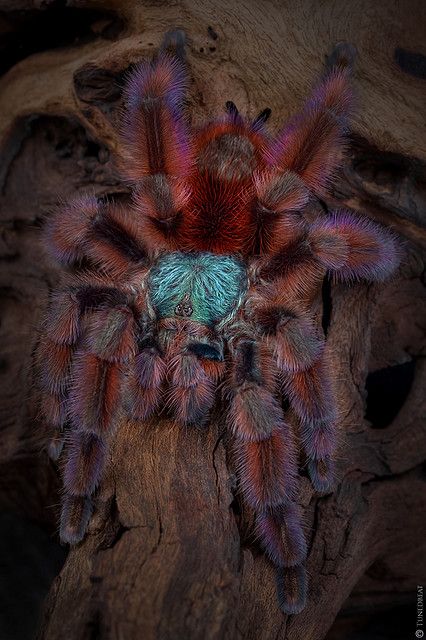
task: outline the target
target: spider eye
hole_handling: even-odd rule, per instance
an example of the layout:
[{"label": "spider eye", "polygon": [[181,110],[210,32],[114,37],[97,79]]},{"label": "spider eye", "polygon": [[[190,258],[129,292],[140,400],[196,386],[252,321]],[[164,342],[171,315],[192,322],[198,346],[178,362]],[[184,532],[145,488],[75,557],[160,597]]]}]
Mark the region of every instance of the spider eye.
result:
[{"label": "spider eye", "polygon": [[185,304],[182,302],[175,307],[174,311],[175,315],[187,317],[191,316],[193,312],[193,308],[192,308],[191,304]]}]

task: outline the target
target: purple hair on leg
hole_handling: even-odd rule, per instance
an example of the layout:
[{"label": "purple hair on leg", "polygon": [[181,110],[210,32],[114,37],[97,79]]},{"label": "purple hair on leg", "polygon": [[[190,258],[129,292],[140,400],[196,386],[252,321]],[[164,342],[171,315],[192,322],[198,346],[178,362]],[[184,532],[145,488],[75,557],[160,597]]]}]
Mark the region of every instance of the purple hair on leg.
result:
[{"label": "purple hair on leg", "polygon": [[98,213],[98,202],[95,196],[82,195],[75,198],[69,202],[60,206],[52,215],[47,222],[45,239],[47,248],[52,257],[65,266],[70,266],[86,257],[86,244],[88,240],[88,232],[92,221]]},{"label": "purple hair on leg", "polygon": [[59,345],[74,345],[80,336],[80,310],[79,305],[72,292],[64,290],[56,292],[52,294],[50,302],[51,304],[48,316],[44,323],[44,327],[45,335],[52,341]]},{"label": "purple hair on leg", "polygon": [[138,180],[147,175],[162,174],[173,176],[186,176],[192,164],[192,155],[188,139],[187,127],[179,111],[182,104],[187,84],[185,70],[180,60],[163,52],[156,61],[143,63],[130,76],[125,92],[126,111],[122,131],[126,147],[123,168],[131,179]]},{"label": "purple hair on leg", "polygon": [[104,467],[106,451],[106,446],[105,442],[93,433],[76,431],[71,434],[71,439],[68,445],[68,455],[63,477],[65,491],[71,495],[80,496],[91,495],[95,490],[100,480]]},{"label": "purple hair on leg", "polygon": [[125,362],[134,356],[136,352],[135,325],[133,314],[129,308],[125,307],[118,307],[111,309],[102,309],[93,314],[89,321],[86,340],[88,350],[103,360],[114,362]]},{"label": "purple hair on leg", "polygon": [[185,352],[176,356],[171,363],[170,403],[175,413],[177,420],[182,424],[203,424],[214,402],[215,389],[215,385],[212,379],[210,379],[204,369],[201,365],[197,356],[189,352]]},{"label": "purple hair on leg", "polygon": [[281,424],[282,420],[282,408],[266,387],[247,385],[247,387],[241,387],[232,400],[229,412],[230,423],[233,431],[237,438],[241,440],[253,442],[263,440],[270,437],[275,427]]},{"label": "purple hair on leg", "polygon": [[330,378],[323,355],[321,355],[311,366],[301,371],[297,371],[292,373],[283,373],[282,379],[283,383],[283,389],[289,399],[291,405],[303,424],[308,425],[313,422],[322,421],[326,421],[331,423],[336,420],[336,410],[334,394]]},{"label": "purple hair on leg", "polygon": [[122,377],[122,370],[119,364],[105,361],[92,354],[80,351],[76,356],[72,372],[73,382],[68,401],[69,414],[72,422],[76,429],[96,433],[100,435],[114,431],[120,412],[120,405],[119,401]]},{"label": "purple hair on leg", "polygon": [[348,117],[352,100],[347,72],[340,69],[333,69],[322,81],[305,104],[303,110],[286,124],[266,152],[266,162],[282,171],[292,171],[300,176],[307,186],[318,195],[323,195],[327,189],[341,163],[346,144],[345,136],[348,124]]},{"label": "purple hair on leg", "polygon": [[93,510],[93,506],[91,498],[86,496],[75,496],[65,495],[63,501],[60,525],[60,535],[61,541],[73,545],[78,544],[83,538],[86,532],[89,521]]},{"label": "purple hair on leg", "polygon": [[282,421],[276,425],[269,438],[253,442],[241,440],[236,441],[236,453],[241,489],[246,501],[257,511],[263,511],[266,507],[277,506],[292,498],[295,492],[297,469],[294,448],[288,425]]},{"label": "purple hair on leg", "polygon": [[68,382],[70,369],[73,353],[73,348],[68,345],[60,345],[45,338],[39,345],[38,354],[38,365],[40,376],[40,383],[43,389],[49,393],[61,395],[65,392]]},{"label": "purple hair on leg", "polygon": [[313,225],[312,234],[317,237],[322,234],[323,238],[328,237],[332,243],[338,239],[346,244],[346,257],[342,254],[342,259],[334,264],[324,261],[337,281],[353,281],[361,279],[376,281],[382,281],[389,277],[397,268],[401,257],[401,251],[393,234],[388,230],[366,218],[344,210],[333,211],[332,216]]},{"label": "purple hair on leg", "polygon": [[163,382],[165,378],[166,370],[165,364],[157,347],[151,346],[144,349],[136,356],[132,370],[130,371],[128,388],[129,392],[129,405],[128,409],[130,416],[138,420],[144,420],[151,416],[158,406],[161,396]]},{"label": "purple hair on leg", "polygon": [[293,408],[301,422],[301,443],[308,459],[308,471],[315,490],[322,492],[328,491],[333,481],[333,473],[332,456],[336,446],[336,439],[337,411],[333,388],[326,363],[325,354],[310,367],[303,371],[283,377],[284,387]]},{"label": "purple hair on leg", "polygon": [[305,608],[307,593],[307,581],[306,570],[302,564],[297,566],[277,569],[277,588],[279,604],[282,611],[288,615],[294,615],[300,613]]},{"label": "purple hair on leg", "polygon": [[261,542],[264,547],[267,554],[273,563],[279,567],[284,567],[295,566],[302,563],[305,560],[307,551],[306,542],[301,523],[301,516],[300,509],[292,500],[286,503],[260,512],[257,516],[257,533]]},{"label": "purple hair on leg", "polygon": [[326,493],[330,491],[334,478],[334,463],[332,457],[327,455],[322,458],[314,459],[309,459],[307,466],[312,485],[317,492],[322,493]]},{"label": "purple hair on leg", "polygon": [[334,449],[336,437],[336,420],[318,420],[316,421],[306,422],[302,424],[301,436],[303,447],[308,457],[315,459],[320,459],[330,455]]}]

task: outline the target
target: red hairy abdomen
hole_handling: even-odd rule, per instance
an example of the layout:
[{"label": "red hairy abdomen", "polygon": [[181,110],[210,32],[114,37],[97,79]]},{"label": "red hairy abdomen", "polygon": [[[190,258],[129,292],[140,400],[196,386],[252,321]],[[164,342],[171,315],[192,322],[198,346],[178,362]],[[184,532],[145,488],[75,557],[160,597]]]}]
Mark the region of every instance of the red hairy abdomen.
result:
[{"label": "red hairy abdomen", "polygon": [[185,249],[205,251],[222,254],[230,254],[240,251],[245,245],[250,222],[253,189],[251,181],[224,181],[206,172],[202,173],[197,172],[192,181],[192,187],[193,197],[185,212],[181,230],[181,243]]}]

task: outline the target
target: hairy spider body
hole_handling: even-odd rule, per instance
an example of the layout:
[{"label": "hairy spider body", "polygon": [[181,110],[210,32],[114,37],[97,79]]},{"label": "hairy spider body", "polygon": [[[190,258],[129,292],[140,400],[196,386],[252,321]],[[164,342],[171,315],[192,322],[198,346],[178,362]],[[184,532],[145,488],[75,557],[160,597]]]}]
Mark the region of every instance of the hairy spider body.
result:
[{"label": "hairy spider body", "polygon": [[231,102],[226,115],[191,135],[182,111],[186,82],[185,68],[180,58],[165,50],[175,44],[182,50],[182,36],[177,32],[167,36],[165,46],[153,62],[141,64],[130,76],[125,93],[124,144],[120,167],[132,185],[132,203],[127,206],[80,195],[50,219],[47,230],[48,246],[62,265],[71,271],[67,285],[53,293],[38,350],[44,419],[53,434],[49,452],[57,459],[65,439],[61,539],[74,545],[83,538],[92,512],[92,499],[101,480],[109,441],[124,414],[141,421],[166,408],[179,424],[205,424],[219,388],[227,405],[228,423],[235,442],[234,451],[243,499],[256,513],[258,538],[278,571],[279,602],[284,613],[298,613],[304,606],[307,586],[304,565],[307,551],[297,499],[298,466],[304,464],[316,491],[328,491],[332,483],[338,417],[325,340],[313,305],[326,275],[338,281],[384,280],[398,264],[398,250],[391,234],[369,220],[345,211],[313,216],[307,205],[325,193],[342,161],[351,97],[347,69],[330,68],[300,113],[272,140],[263,126],[269,110],[262,112],[254,122],[242,118]]},{"label": "hairy spider body", "polygon": [[[230,313],[238,302],[246,288],[247,275],[244,264],[234,256],[218,255],[206,252],[194,252],[190,253],[174,252],[161,257],[150,271],[148,285],[150,301],[157,311],[158,317],[162,318],[182,315],[204,325],[213,326]],[[181,303],[186,300],[186,305]]]}]

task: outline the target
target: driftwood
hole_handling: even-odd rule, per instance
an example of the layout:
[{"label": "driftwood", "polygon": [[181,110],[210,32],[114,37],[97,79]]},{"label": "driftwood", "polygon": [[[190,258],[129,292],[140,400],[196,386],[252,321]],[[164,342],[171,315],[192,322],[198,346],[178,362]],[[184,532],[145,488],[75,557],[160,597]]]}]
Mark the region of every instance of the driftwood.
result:
[{"label": "driftwood", "polygon": [[425,538],[422,527],[426,505],[424,463],[426,451],[425,351],[426,145],[423,116],[425,58],[421,56],[423,2],[327,3],[257,2],[253,0],[165,2],[73,1],[64,3],[22,1],[0,3],[1,64],[0,105],[1,342],[3,353],[0,363],[2,431],[0,450],[0,507],[27,519],[50,533],[55,532],[59,489],[57,473],[42,451],[43,432],[38,419],[30,359],[49,288],[59,280],[58,268],[47,258],[39,230],[58,198],[88,190],[103,194],[126,193],[114,164],[122,80],[130,65],[153,52],[169,27],[183,27],[189,39],[188,58],[192,82],[188,104],[194,123],[223,110],[224,100],[233,100],[241,111],[253,115],[271,106],[273,129],[297,109],[333,46],[343,39],[356,47],[359,53],[354,80],[359,98],[348,161],[328,206],[349,206],[391,226],[403,239],[405,256],[397,276],[385,286],[323,286],[323,316],[339,386],[341,438],[336,491],[319,499],[302,476],[300,500],[305,509],[309,549],[310,597],[305,613],[287,619],[276,608],[274,573],[252,537],[252,514],[240,503],[221,406],[217,407],[208,430],[181,430],[164,421],[122,425],[111,450],[110,462],[88,538],[70,553],[47,598],[39,638],[49,640],[130,639],[314,639],[343,637],[376,606],[385,611],[415,602],[415,587],[426,574]]}]

